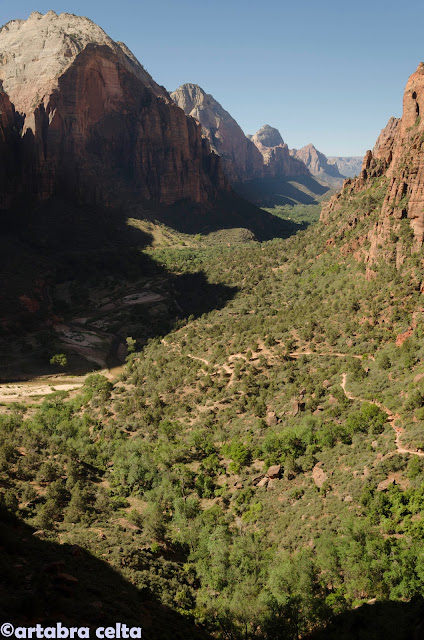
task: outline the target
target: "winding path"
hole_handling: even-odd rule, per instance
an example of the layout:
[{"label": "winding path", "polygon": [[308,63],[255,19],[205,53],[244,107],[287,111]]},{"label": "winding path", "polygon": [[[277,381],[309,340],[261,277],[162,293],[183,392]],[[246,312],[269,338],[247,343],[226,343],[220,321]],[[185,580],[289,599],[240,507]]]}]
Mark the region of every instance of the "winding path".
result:
[{"label": "winding path", "polygon": [[376,400],[368,400],[355,396],[346,390],[347,374],[343,372],[341,386],[346,397],[351,400],[358,400],[362,402],[370,402],[374,404],[387,414],[388,420],[396,434],[395,441],[395,445],[398,452],[402,454],[406,454],[415,455],[420,457],[424,457],[424,452],[408,449],[404,447],[400,444],[400,439],[402,432],[402,428],[395,425],[395,421],[400,419],[399,414],[395,414],[389,409]]},{"label": "winding path", "polygon": [[[342,376],[341,386],[346,397],[351,400],[358,400],[361,402],[371,402],[381,409],[387,416],[387,420],[390,424],[395,432],[395,443],[396,449],[399,453],[404,454],[415,455],[419,457],[424,457],[424,452],[406,448],[401,445],[400,440],[402,433],[402,427],[396,426],[395,422],[400,420],[400,415],[394,413],[377,400],[368,400],[354,395],[346,389],[347,377],[346,371]],[[357,354],[349,354],[337,352],[320,352],[308,350],[306,351],[294,351],[289,354],[291,358],[297,359],[302,356],[317,356],[326,357],[351,358],[362,359],[362,356]],[[214,368],[223,370],[227,373],[231,375],[229,386],[231,386],[234,380],[234,371],[226,362],[222,365],[213,364]],[[185,353],[186,357],[199,361],[208,366],[212,364],[207,360],[189,353]],[[236,357],[243,357],[242,354],[235,354],[229,358],[232,360]],[[169,346],[165,339],[160,341],[165,345]],[[372,356],[368,356],[373,360],[376,359]]]}]

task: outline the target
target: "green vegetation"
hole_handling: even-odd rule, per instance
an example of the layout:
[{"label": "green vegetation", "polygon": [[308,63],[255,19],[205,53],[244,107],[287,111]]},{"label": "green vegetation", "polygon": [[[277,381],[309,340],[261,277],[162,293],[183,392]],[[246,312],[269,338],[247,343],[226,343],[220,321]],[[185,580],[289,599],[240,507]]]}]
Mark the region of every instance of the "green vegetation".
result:
[{"label": "green vegetation", "polygon": [[[126,370],[114,384],[98,373],[87,377],[80,395],[55,394],[27,414],[20,406],[8,407],[0,419],[1,506],[27,523],[43,530],[49,540],[79,545],[110,564],[130,583],[222,640],[293,640],[318,630],[370,600],[401,603],[424,595],[424,557],[423,552],[424,460],[413,453],[424,447],[424,319],[421,301],[422,263],[408,253],[399,269],[388,257],[389,246],[365,263],[369,227],[377,217],[385,191],[382,178],[361,194],[341,196],[344,209],[336,211],[327,225],[319,224],[286,240],[277,239],[265,243],[148,249],[148,255],[163,269],[189,282],[201,271],[209,287],[224,287],[234,293],[215,308],[180,318],[174,329],[148,341],[142,350],[128,355]],[[394,426],[400,429],[400,445],[408,451],[397,451]],[[281,465],[272,479],[265,474],[272,465]],[[136,345],[128,338],[129,352]]]},{"label": "green vegetation", "polygon": [[275,215],[284,219],[292,221],[303,226],[307,226],[318,222],[321,210],[321,204],[306,204],[308,205],[299,204],[297,205],[290,205],[276,206],[272,208],[265,209],[274,215]]},{"label": "green vegetation", "polygon": [[50,364],[53,365],[57,365],[63,368],[67,367],[67,357],[64,353],[59,353],[54,355],[50,358]]}]

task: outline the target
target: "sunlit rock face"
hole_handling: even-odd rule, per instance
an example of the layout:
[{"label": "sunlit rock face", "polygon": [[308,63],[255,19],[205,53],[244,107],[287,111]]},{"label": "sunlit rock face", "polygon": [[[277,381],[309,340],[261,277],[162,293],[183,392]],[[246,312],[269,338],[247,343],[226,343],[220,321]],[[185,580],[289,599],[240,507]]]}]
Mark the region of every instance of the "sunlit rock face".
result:
[{"label": "sunlit rock face", "polygon": [[[103,30],[88,19],[68,14],[57,15],[51,11],[44,15],[33,13],[27,21],[15,20],[0,29],[0,78],[6,95],[14,112],[14,125],[20,134],[19,182],[30,197],[43,200],[57,193],[86,204],[121,205],[127,200],[150,201],[166,205],[185,200],[198,204],[208,204],[229,187],[222,171],[220,158],[211,151],[208,141],[202,138],[200,126],[173,103],[165,89],[156,83],[125,46],[110,39]],[[10,198],[9,189],[3,184],[3,202]]]},{"label": "sunlit rock face", "polygon": [[241,128],[231,115],[209,94],[196,84],[187,83],[181,86],[175,91],[170,94],[176,104],[183,109],[186,114],[195,118],[202,126],[203,135],[207,138],[214,150],[221,156],[225,173],[231,182],[236,183],[264,176],[264,165],[262,155],[256,147],[245,135]]},{"label": "sunlit rock face", "polygon": [[415,251],[423,244],[424,238],[424,122],[422,117],[424,113],[424,63],[420,63],[415,73],[411,75],[407,83],[403,100],[403,113],[401,119],[391,118],[381,133],[372,151],[367,151],[364,158],[360,175],[355,180],[347,180],[341,193],[336,195],[323,210],[321,218],[323,222],[328,222],[334,212],[338,211],[344,196],[365,191],[370,188],[376,179],[385,179],[387,188],[381,208],[380,218],[374,229],[370,232],[370,260],[373,261],[379,254],[379,248],[384,247],[389,241],[390,230],[396,232],[396,221],[409,218],[414,237],[413,246],[408,249],[404,246],[398,253],[398,263],[402,261],[402,252],[411,249]]},{"label": "sunlit rock face", "polygon": [[272,177],[291,177],[305,175],[309,175],[309,171],[303,161],[291,155],[288,146],[284,142],[279,131],[269,125],[265,125],[253,135],[251,140],[262,154],[265,166],[265,175]]}]

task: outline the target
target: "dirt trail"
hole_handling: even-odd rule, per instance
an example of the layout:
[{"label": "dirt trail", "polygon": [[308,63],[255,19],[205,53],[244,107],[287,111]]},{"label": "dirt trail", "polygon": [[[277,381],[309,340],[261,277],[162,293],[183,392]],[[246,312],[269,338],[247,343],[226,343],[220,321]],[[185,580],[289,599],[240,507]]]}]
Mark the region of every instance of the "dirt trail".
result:
[{"label": "dirt trail", "polygon": [[[289,353],[290,357],[297,359],[298,358],[305,355],[309,356],[313,355],[314,356],[324,356],[344,358],[349,358],[349,357],[363,360],[361,355],[352,354],[348,354],[336,352],[318,352],[309,350],[307,351],[296,351]],[[373,359],[373,357],[370,358]]]},{"label": "dirt trail", "polygon": [[403,428],[396,426],[395,422],[399,420],[400,418],[399,414],[395,414],[381,403],[375,400],[367,400],[363,398],[354,396],[353,394],[347,391],[346,387],[347,377],[347,373],[342,373],[342,379],[341,386],[346,397],[351,400],[358,400],[361,402],[371,402],[377,406],[388,415],[388,420],[396,434],[395,441],[395,445],[398,452],[404,454],[417,455],[415,456],[424,457],[424,452],[417,451],[405,448],[401,445],[400,440]]},{"label": "dirt trail", "polygon": [[192,355],[194,354],[186,353],[188,354],[183,354],[190,358],[201,362],[208,366],[210,365],[209,361],[203,358],[196,356]]},{"label": "dirt trail", "polygon": [[[402,432],[402,428],[394,423],[400,419],[399,414],[395,414],[389,409],[376,400],[371,401],[355,396],[346,389],[347,373],[342,373],[342,379],[341,386],[346,397],[351,400],[358,400],[362,402],[371,402],[377,406],[388,415],[388,420],[396,434],[395,441],[396,448],[399,453],[419,456],[424,458],[424,452],[416,451],[403,447],[400,442]],[[295,351],[290,353],[290,357],[297,359],[303,355],[323,357],[354,358],[362,360],[363,356],[356,354],[349,354],[337,352],[318,352],[309,350],[307,351]],[[230,374],[229,387],[234,383],[234,371],[226,362],[222,365],[214,364],[214,368]],[[199,361],[210,367],[210,361],[187,352],[186,357]],[[234,354],[228,358],[230,363],[236,358],[240,358],[247,359],[241,354]],[[164,345],[169,346],[165,339],[160,340]],[[273,355],[268,349],[268,355]],[[373,360],[374,356],[368,356]]]}]

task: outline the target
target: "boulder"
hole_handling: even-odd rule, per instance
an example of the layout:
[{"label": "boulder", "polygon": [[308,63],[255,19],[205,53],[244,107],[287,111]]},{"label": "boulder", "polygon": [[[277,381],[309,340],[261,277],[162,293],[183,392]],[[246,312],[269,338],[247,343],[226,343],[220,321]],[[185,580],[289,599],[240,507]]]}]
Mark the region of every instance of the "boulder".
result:
[{"label": "boulder", "polygon": [[259,483],[255,486],[260,487],[266,487],[269,481],[269,478],[265,476],[258,482]]},{"label": "boulder", "polygon": [[389,479],[388,477],[387,479],[379,483],[377,487],[377,491],[381,492],[382,491],[386,491],[391,484],[395,485],[396,483],[395,479],[393,478]]},{"label": "boulder", "polygon": [[267,475],[269,479],[279,478],[281,473],[281,464],[270,466],[267,472]]},{"label": "boulder", "polygon": [[324,471],[321,467],[322,463],[320,462],[314,466],[312,473],[312,477],[316,486],[320,489],[324,484],[328,478],[327,474]]},{"label": "boulder", "polygon": [[61,582],[65,583],[69,585],[75,585],[78,583],[78,579],[75,577],[69,574],[65,573],[58,573],[56,577],[57,580]]},{"label": "boulder", "polygon": [[273,426],[277,425],[278,421],[277,417],[275,412],[271,411],[269,411],[266,416],[266,422],[268,426]]}]

